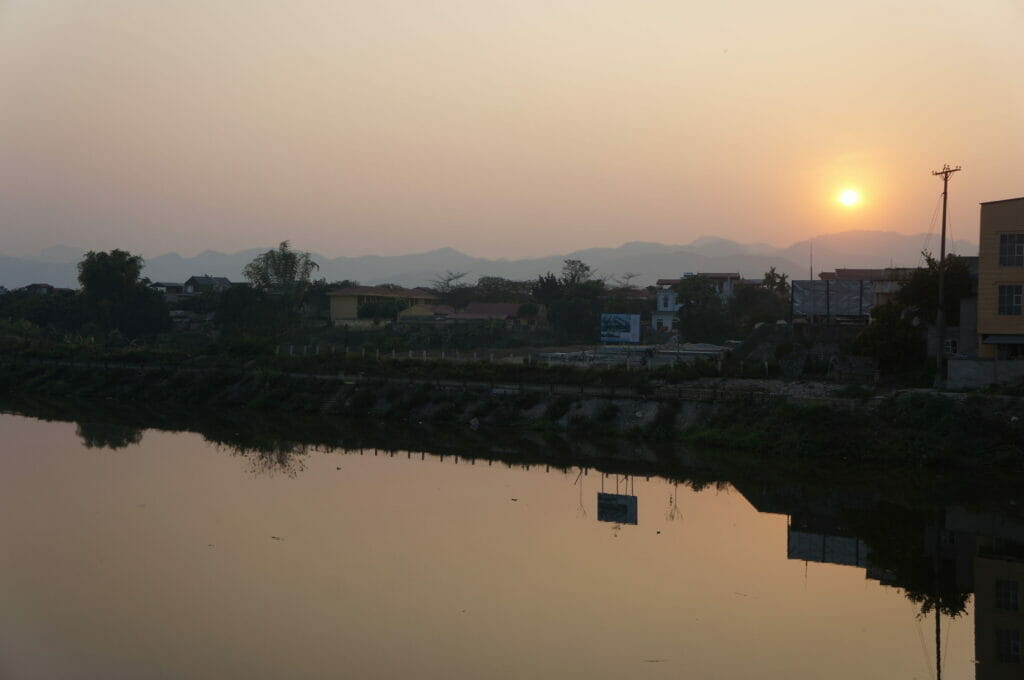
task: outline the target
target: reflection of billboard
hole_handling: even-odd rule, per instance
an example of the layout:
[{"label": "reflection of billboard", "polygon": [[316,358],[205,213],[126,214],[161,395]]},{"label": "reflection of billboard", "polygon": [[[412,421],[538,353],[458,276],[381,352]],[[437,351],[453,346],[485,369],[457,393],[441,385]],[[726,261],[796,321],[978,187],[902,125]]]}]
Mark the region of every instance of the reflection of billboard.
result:
[{"label": "reflection of billboard", "polygon": [[868,551],[865,543],[857,538],[837,536],[829,536],[821,534],[802,532],[789,528],[788,535],[787,558],[796,560],[862,567],[868,567],[867,555]]},{"label": "reflection of billboard", "polygon": [[874,298],[874,286],[871,280],[809,280],[792,282],[792,309],[794,316],[867,316],[873,304]]},{"label": "reflection of billboard", "polygon": [[636,496],[604,493],[599,492],[597,496],[597,515],[598,521],[638,525],[638,509]]},{"label": "reflection of billboard", "polygon": [[601,314],[600,337],[601,342],[626,343],[640,343],[640,315],[634,314]]}]

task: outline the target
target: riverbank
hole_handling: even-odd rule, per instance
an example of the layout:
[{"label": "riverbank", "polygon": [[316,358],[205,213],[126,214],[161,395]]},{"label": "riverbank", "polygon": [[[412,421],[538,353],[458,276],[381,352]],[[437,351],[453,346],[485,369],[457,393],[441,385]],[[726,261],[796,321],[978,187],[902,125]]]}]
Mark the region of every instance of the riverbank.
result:
[{"label": "riverbank", "polygon": [[554,433],[587,438],[624,438],[628,441],[686,443],[778,460],[880,461],[892,465],[972,467],[984,466],[1016,471],[1024,468],[1022,449],[1024,401],[1015,397],[937,393],[929,390],[883,393],[822,383],[699,378],[673,384],[605,385],[591,376],[574,384],[459,379],[426,376],[412,369],[405,376],[392,365],[384,375],[361,373],[317,373],[238,365],[55,361],[46,358],[0,362],[0,395],[6,402],[32,397],[148,405],[151,409],[190,413],[241,410],[256,413],[432,426],[452,430]]}]

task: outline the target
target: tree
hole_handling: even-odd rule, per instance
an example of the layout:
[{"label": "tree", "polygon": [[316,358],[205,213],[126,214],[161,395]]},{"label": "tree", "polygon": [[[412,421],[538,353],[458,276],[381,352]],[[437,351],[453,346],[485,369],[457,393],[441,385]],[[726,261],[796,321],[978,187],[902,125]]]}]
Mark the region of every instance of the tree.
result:
[{"label": "tree", "polygon": [[549,306],[562,297],[564,287],[561,281],[549,271],[546,275],[539,276],[531,291],[531,298],[539,304]]},{"label": "tree", "polygon": [[724,312],[721,299],[715,283],[704,275],[686,276],[672,286],[677,294],[677,300],[681,307],[677,313],[680,340],[684,342],[722,342],[734,333],[733,324]]},{"label": "tree", "polygon": [[[926,267],[915,269],[908,280],[904,282],[893,298],[899,308],[908,308],[916,311],[923,321],[930,323],[936,319],[938,307],[939,273],[939,264],[929,253],[925,252]],[[943,264],[945,276],[944,287],[944,307],[946,323],[954,326],[959,324],[959,310],[960,300],[972,294],[972,281],[970,272],[964,259],[951,254]]]},{"label": "tree", "polygon": [[884,304],[875,306],[871,311],[871,323],[864,327],[854,340],[852,348],[856,354],[878,358],[880,369],[887,372],[905,371],[925,361],[926,355],[924,339],[919,329],[914,326],[908,318],[910,311],[894,302]]},{"label": "tree", "polygon": [[570,287],[591,280],[593,272],[591,267],[582,261],[574,259],[566,259],[564,262],[561,280],[566,287]]},{"label": "tree", "polygon": [[282,241],[276,250],[271,250],[257,257],[243,268],[243,274],[257,289],[284,294],[300,298],[310,284],[312,271],[319,269],[319,265],[311,259],[310,253],[304,252],[300,253],[292,250],[288,241]]},{"label": "tree", "polygon": [[170,324],[169,314],[161,294],[149,287],[149,280],[140,277],[144,264],[143,258],[125,251],[116,249],[109,252],[88,251],[78,265],[79,274],[78,279],[82,289],[83,308],[86,318],[107,332],[117,330],[127,338],[151,337],[169,328]]},{"label": "tree", "polygon": [[788,298],[789,290],[788,275],[784,274],[778,274],[774,266],[771,266],[768,272],[765,273],[762,284],[763,288],[785,299]]},{"label": "tree", "polygon": [[456,288],[464,287],[466,285],[462,281],[468,274],[468,272],[454,272],[450,270],[434,278],[431,282],[431,288],[438,294],[442,296],[446,295]]},{"label": "tree", "polygon": [[[255,290],[268,295],[260,305],[275,308],[258,312],[247,321],[241,321],[240,326],[251,326],[253,318],[266,318],[277,319],[275,323],[264,329],[277,333],[285,332],[298,318],[300,306],[311,287],[311,273],[320,266],[312,260],[310,253],[293,251],[288,241],[282,241],[278,248],[258,256],[243,269],[243,274],[252,284]],[[255,311],[252,298],[231,300],[234,309],[225,317],[231,317],[240,310],[244,314]]]}]

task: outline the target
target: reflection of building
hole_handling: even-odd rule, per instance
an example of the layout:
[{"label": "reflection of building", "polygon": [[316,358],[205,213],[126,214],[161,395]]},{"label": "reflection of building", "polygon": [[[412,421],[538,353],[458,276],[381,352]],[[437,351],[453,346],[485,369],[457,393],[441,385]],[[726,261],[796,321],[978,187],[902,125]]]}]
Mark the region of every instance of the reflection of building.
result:
[{"label": "reflection of building", "polygon": [[980,545],[974,564],[975,592],[975,655],[977,663],[977,680],[999,680],[1024,677],[1021,646],[1024,629],[1024,612],[1021,608],[1021,587],[1024,582],[1024,555],[1019,544],[1009,544],[989,539]]},{"label": "reflection of building", "polygon": [[761,512],[790,515],[787,533],[787,555],[789,559],[865,568],[866,577],[887,586],[914,590],[918,596],[940,598],[957,593],[974,593],[974,615],[976,680],[1003,680],[1024,678],[1024,661],[1021,647],[1024,636],[1024,602],[1024,525],[997,513],[975,513],[959,507],[937,508],[934,518],[939,526],[921,526],[884,548],[904,555],[897,568],[885,569],[872,561],[872,544],[854,534],[847,521],[876,505],[868,495],[843,497],[833,494],[824,495],[802,488],[737,488]]},{"label": "reflection of building", "polygon": [[854,537],[838,536],[800,531],[790,525],[788,529],[787,542],[787,559],[861,567],[866,569],[868,565],[868,549],[864,542]]}]

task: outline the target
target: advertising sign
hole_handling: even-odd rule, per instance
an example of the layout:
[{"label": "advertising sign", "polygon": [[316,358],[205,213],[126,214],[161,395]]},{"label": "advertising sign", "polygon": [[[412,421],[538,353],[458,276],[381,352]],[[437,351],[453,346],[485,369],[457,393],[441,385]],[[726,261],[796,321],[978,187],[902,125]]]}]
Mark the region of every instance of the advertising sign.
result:
[{"label": "advertising sign", "polygon": [[601,314],[600,337],[601,342],[614,343],[640,343],[640,315],[634,314]]}]

